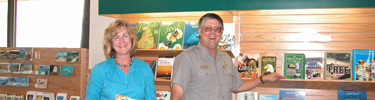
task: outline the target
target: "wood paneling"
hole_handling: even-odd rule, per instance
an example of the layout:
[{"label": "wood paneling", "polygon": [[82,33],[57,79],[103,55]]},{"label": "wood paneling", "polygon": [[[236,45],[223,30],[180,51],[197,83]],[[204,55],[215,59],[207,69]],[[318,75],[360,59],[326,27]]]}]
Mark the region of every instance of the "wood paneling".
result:
[{"label": "wood paneling", "polygon": [[[25,95],[27,91],[51,92],[52,92],[56,95],[58,93],[68,93],[68,99],[71,96],[79,96],[84,98],[85,96],[87,80],[86,72],[87,66],[87,49],[83,48],[34,48],[34,56],[32,61],[9,60],[0,60],[0,62],[17,63],[29,63],[33,64],[33,73],[36,73],[38,70],[38,65],[54,65],[69,66],[73,66],[73,71],[72,76],[45,75],[30,74],[12,73],[1,73],[0,76],[7,77],[29,77],[29,87],[24,87],[4,86],[0,86],[0,93],[11,94],[21,95]],[[56,62],[56,52],[79,52],[80,54],[79,62]],[[35,84],[37,84],[37,79],[48,79],[47,89],[35,88]],[[0,50],[18,50],[18,48],[11,47],[9,48],[0,48]]]},{"label": "wood paneling", "polygon": [[[375,8],[344,8],[342,9],[308,9],[286,10],[261,10],[241,11],[239,12],[240,20],[240,34],[239,41],[241,53],[254,54],[258,54],[261,56],[277,56],[277,73],[281,74],[282,72],[284,53],[304,53],[308,57],[324,57],[324,52],[350,52],[354,49],[375,49]],[[306,100],[338,100],[337,90],[363,90],[367,91],[368,99],[375,99],[375,90],[372,86],[375,82],[340,81],[320,80],[289,80],[291,79],[273,83],[280,86],[269,85],[265,86],[262,85],[249,91],[256,91],[262,94],[278,94],[278,90],[289,89],[297,89],[306,91]],[[323,36],[330,37],[330,40],[318,38]]]},{"label": "wood paneling", "polygon": [[241,16],[241,24],[245,25],[248,24],[271,24],[294,23],[375,23],[375,14],[369,14],[367,15],[280,15],[268,16],[264,15],[260,16]]},{"label": "wood paneling", "polygon": [[241,33],[256,32],[273,32],[277,33],[284,32],[333,32],[353,32],[357,33],[362,32],[375,32],[375,23],[373,24],[256,24],[252,25],[248,24],[245,25],[241,24],[240,28],[241,30],[240,31]]},{"label": "wood paneling", "polygon": [[300,43],[280,42],[247,42],[245,43],[240,43],[241,48],[241,52],[243,50],[308,50],[343,50],[362,49],[374,49],[375,43],[375,42],[333,42],[313,43],[306,43],[302,42]]},{"label": "wood paneling", "polygon": [[326,9],[293,9],[275,10],[243,10],[238,13],[238,15],[242,16],[246,16],[263,15],[267,15],[265,16],[274,15],[307,15],[326,14],[333,15],[352,14],[374,14],[375,12],[375,8],[328,8]]},{"label": "wood paneling", "polygon": [[[300,38],[297,37],[299,36],[304,37],[302,36],[306,34],[300,33],[241,33],[240,41],[241,43],[248,42],[293,42],[304,41]],[[349,42],[347,41],[356,42],[370,42],[374,41],[375,37],[375,33],[367,33],[363,32],[361,33],[318,33],[318,35],[322,36],[326,36],[331,37],[331,42]]]}]

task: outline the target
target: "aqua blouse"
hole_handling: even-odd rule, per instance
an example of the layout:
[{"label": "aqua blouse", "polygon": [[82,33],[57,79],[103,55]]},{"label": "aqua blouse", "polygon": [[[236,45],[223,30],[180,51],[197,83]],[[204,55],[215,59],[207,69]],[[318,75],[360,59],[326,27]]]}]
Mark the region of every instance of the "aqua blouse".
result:
[{"label": "aqua blouse", "polygon": [[95,65],[92,69],[90,73],[89,82],[87,86],[86,95],[85,100],[94,100],[111,99],[115,100],[115,94],[119,94],[125,96],[138,100],[156,100],[156,93],[154,81],[154,75],[151,69],[147,63],[139,59],[133,58],[133,63],[131,66],[127,75],[115,64],[114,58],[112,58],[104,61]]}]

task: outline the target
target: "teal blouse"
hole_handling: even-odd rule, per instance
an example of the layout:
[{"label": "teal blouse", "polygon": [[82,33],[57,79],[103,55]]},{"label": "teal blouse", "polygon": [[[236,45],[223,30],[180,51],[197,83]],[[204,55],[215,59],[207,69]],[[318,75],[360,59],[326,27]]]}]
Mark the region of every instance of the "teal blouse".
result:
[{"label": "teal blouse", "polygon": [[115,94],[119,94],[125,96],[138,100],[156,100],[156,93],[154,81],[154,75],[151,69],[147,63],[139,59],[133,58],[133,63],[131,66],[127,75],[115,64],[114,58],[112,58],[104,61],[95,65],[92,69],[90,73],[89,82],[87,86],[86,95],[85,100],[94,100],[111,99],[115,100]]}]

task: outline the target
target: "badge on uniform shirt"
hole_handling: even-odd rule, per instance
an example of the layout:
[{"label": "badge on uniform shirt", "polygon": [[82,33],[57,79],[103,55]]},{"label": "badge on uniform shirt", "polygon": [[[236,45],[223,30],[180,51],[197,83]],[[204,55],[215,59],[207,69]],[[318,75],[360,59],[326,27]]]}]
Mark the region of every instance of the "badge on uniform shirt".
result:
[{"label": "badge on uniform shirt", "polygon": [[225,66],[228,66],[227,62],[228,61],[224,60],[225,64]]},{"label": "badge on uniform shirt", "polygon": [[201,68],[209,68],[209,65],[201,65]]}]

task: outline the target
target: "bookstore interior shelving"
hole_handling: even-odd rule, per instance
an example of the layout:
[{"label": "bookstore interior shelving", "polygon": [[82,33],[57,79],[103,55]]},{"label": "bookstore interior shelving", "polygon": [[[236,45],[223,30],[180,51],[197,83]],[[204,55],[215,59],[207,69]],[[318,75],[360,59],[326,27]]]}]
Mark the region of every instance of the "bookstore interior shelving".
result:
[{"label": "bookstore interior shelving", "polygon": [[[277,56],[277,67],[276,72],[282,75],[282,69],[284,53],[303,53],[307,56],[319,56],[324,57],[324,52],[350,52],[354,49],[375,49],[375,8],[328,8],[326,9],[288,9],[266,10],[242,10],[218,11],[175,12],[155,13],[114,14],[100,14],[103,16],[128,20],[131,24],[140,21],[198,21],[201,16],[210,12],[215,13],[221,16],[225,23],[235,23],[235,40],[234,49],[225,51],[235,59],[233,63],[236,63],[238,52],[253,54],[258,54],[261,56]],[[367,91],[367,99],[375,99],[375,82],[364,81],[338,80],[312,80],[287,79],[271,83],[267,82],[249,91],[255,91],[261,94],[278,94],[279,90],[297,89],[306,91],[306,99],[333,100],[338,99],[337,90]],[[138,50],[136,57],[147,60],[155,60],[159,57],[168,56],[175,56],[184,50]],[[170,91],[170,80],[156,80],[155,84],[158,91]],[[249,79],[242,79],[245,81],[251,80]]]},{"label": "bookstore interior shelving", "polygon": [[[88,52],[86,48],[33,48],[33,55],[32,60],[20,60],[0,59],[0,62],[5,63],[18,63],[22,64],[24,63],[28,63],[32,64],[32,73],[28,74],[18,73],[0,73],[0,77],[29,77],[28,87],[10,86],[1,86],[0,93],[11,95],[15,94],[16,96],[21,95],[25,96],[28,91],[47,92],[54,93],[55,96],[58,93],[67,93],[68,100],[72,96],[76,96],[85,97],[86,87],[87,82],[86,81],[87,76],[86,72],[88,63],[87,56]],[[37,74],[39,65],[52,65],[71,66],[73,67],[73,71],[70,76],[52,75],[41,75]],[[78,62],[56,62],[57,52],[72,52],[79,53],[79,58]],[[47,79],[47,88],[36,88],[35,86],[37,83],[37,79]],[[15,50],[20,50],[16,47],[2,47],[0,50],[4,51]]]}]

